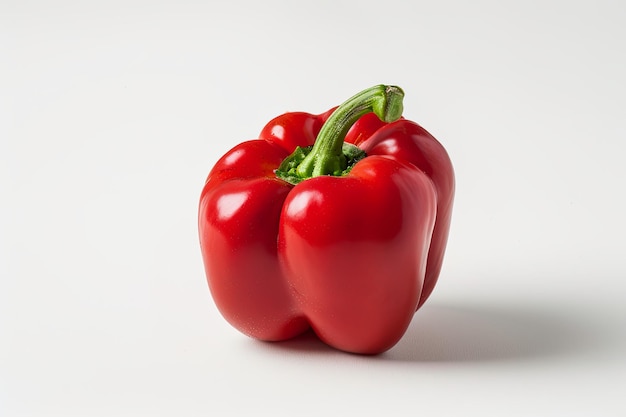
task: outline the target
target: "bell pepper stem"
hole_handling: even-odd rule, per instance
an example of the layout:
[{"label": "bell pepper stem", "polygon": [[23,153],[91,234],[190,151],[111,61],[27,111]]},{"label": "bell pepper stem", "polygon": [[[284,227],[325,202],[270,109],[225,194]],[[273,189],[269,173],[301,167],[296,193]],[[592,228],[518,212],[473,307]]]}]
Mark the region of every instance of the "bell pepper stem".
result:
[{"label": "bell pepper stem", "polygon": [[345,137],[351,126],[361,117],[365,114],[373,112],[383,121],[390,122],[397,120],[401,117],[403,109],[402,101],[404,94],[400,88],[395,86],[378,85],[362,91],[349,99],[336,109],[324,124],[317,137],[312,150],[300,164],[296,170],[297,175],[304,178],[326,175],[336,175],[346,169],[347,161],[342,151]]},{"label": "bell pepper stem", "polygon": [[293,184],[297,183],[309,178],[324,175],[333,175],[338,176],[346,174],[357,161],[365,156],[364,152],[353,145],[344,142],[345,137],[351,127],[359,118],[368,113],[373,112],[383,121],[389,123],[397,120],[402,116],[404,91],[396,86],[378,85],[362,91],[346,101],[336,109],[323,125],[312,148],[306,149],[299,148],[283,162],[276,172],[277,176]]}]

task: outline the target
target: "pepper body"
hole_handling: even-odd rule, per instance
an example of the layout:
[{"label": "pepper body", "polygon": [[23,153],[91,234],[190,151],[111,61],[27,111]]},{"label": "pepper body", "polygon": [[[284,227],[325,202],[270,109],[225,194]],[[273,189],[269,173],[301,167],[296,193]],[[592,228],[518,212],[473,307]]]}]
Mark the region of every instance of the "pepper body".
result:
[{"label": "pepper body", "polygon": [[276,171],[297,147],[311,147],[335,109],[319,115],[299,112],[279,116],[266,125],[257,139],[239,144],[224,155],[211,170],[201,194],[199,210],[199,230],[202,253],[209,287],[218,308],[228,322],[245,334],[261,340],[276,341],[292,338],[311,328],[326,344],[348,352],[374,354],[387,350],[397,343],[408,327],[414,313],[431,293],[440,271],[449,228],[454,188],[454,174],[446,151],[427,131],[405,118],[387,124],[372,112],[359,117],[345,135],[345,142],[355,145],[367,154],[344,175],[318,175],[293,185],[276,176]]}]

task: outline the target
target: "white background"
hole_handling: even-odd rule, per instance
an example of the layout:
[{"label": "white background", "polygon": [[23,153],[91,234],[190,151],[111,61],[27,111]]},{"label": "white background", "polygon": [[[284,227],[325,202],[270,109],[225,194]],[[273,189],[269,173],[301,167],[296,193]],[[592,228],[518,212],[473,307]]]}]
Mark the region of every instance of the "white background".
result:
[{"label": "white background", "polygon": [[[626,153],[626,3],[619,1],[327,1],[307,2],[267,1],[168,1],[47,2],[3,0],[0,11],[0,416],[414,415],[553,416],[624,416],[623,388],[626,384],[626,266],[624,262]],[[449,248],[440,283],[399,344],[383,356],[364,357],[335,352],[310,337],[281,344],[258,343],[238,333],[221,318],[208,293],[197,240],[196,215],[198,198],[206,175],[219,156],[239,142],[254,138],[268,120],[286,111],[322,112],[363,89],[378,83],[398,84],[406,91],[405,116],[422,124],[447,147],[456,169],[458,187]]]}]

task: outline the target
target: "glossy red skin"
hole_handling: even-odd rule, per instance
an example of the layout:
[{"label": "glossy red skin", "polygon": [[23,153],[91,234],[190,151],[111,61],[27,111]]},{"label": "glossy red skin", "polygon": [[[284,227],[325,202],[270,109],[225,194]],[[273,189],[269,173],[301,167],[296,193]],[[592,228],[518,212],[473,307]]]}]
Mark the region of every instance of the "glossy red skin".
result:
[{"label": "glossy red skin", "polygon": [[453,167],[445,148],[433,136],[417,123],[404,119],[388,124],[383,123],[373,114],[367,114],[356,123],[346,137],[346,141],[353,143],[361,148],[369,155],[389,155],[408,162],[420,168],[432,181],[437,192],[437,216],[429,251],[424,285],[418,307],[421,307],[431,294],[439,277],[449,234],[455,188],[455,179]]},{"label": "glossy red skin", "polygon": [[200,241],[209,286],[219,311],[234,327],[254,338],[271,341],[285,340],[304,332],[311,327],[322,340],[335,348],[355,353],[376,354],[391,348],[404,334],[415,311],[431,293],[440,270],[449,227],[455,178],[447,153],[435,139],[415,123],[403,119],[389,124],[382,123],[374,114],[363,116],[352,128],[345,139],[365,150],[369,156],[357,163],[350,173],[343,177],[322,176],[306,180],[295,186],[276,178],[274,171],[297,146],[311,146],[332,109],[322,115],[287,113],[271,121],[262,131],[259,139],[237,145],[217,162],[208,177],[200,199],[199,218]]}]

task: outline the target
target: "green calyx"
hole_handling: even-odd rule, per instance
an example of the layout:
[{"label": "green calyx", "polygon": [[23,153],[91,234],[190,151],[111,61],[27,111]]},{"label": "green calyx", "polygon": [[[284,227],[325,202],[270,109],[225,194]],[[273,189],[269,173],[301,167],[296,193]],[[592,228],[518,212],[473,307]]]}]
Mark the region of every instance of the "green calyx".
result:
[{"label": "green calyx", "polygon": [[[311,152],[315,146],[310,146],[303,148],[298,146],[294,152],[283,161],[275,173],[279,178],[294,185],[313,176],[305,177],[299,176],[298,168]],[[342,146],[342,160],[345,161],[345,167],[339,166],[337,170],[329,173],[326,175],[341,176],[346,175],[358,161],[364,158],[367,154],[362,150],[354,145],[344,142]]]},{"label": "green calyx", "polygon": [[383,121],[388,123],[398,120],[402,114],[404,93],[401,88],[394,86],[378,85],[365,90],[350,98],[335,110],[325,123],[319,133],[313,146],[302,148],[298,147],[293,153],[284,160],[276,171],[277,177],[294,185],[307,179],[323,175],[342,176],[347,174],[357,162],[367,155],[357,146],[344,142],[345,137],[350,128],[359,118],[368,113],[373,112]]}]

